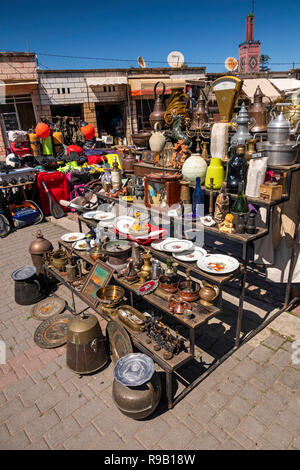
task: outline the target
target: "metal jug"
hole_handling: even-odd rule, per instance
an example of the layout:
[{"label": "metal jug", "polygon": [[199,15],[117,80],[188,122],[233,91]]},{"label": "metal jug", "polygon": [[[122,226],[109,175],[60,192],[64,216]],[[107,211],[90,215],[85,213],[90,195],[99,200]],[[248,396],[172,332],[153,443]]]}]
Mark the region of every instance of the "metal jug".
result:
[{"label": "metal jug", "polygon": [[33,264],[35,267],[38,275],[40,274],[44,274],[44,264],[46,257],[53,249],[51,242],[43,237],[41,230],[38,230],[36,234],[36,239],[32,241],[30,245],[29,250]]},{"label": "metal jug", "polygon": [[45,298],[46,292],[42,288],[40,283],[37,278],[36,273],[36,267],[28,265],[14,271],[11,276],[15,283],[15,302],[20,305],[31,305],[40,301]]},{"label": "metal jug", "polygon": [[251,137],[249,131],[253,128],[256,123],[254,118],[249,119],[247,109],[244,102],[243,102],[240,110],[237,117],[232,119],[230,123],[234,123],[238,124],[237,132],[232,136],[231,141],[231,145],[234,146],[242,145],[246,144]]},{"label": "metal jug", "polygon": [[268,97],[262,93],[261,89],[258,85],[254,94],[254,100],[253,104],[249,106],[248,111],[249,118],[254,118],[256,122],[252,130],[253,133],[260,132],[265,132],[267,129],[267,115],[268,111],[266,107],[263,103],[263,97],[267,97],[272,105],[272,100]]},{"label": "metal jug", "polygon": [[[165,108],[163,102],[163,97],[165,93],[165,84],[162,82],[157,82],[154,87],[154,95],[155,99],[154,108],[152,112],[149,117],[150,125],[151,123],[152,128],[155,128],[155,123],[159,123],[163,129],[164,124],[164,116]],[[156,92],[157,86],[161,83],[163,86],[163,91],[161,95],[157,95]]]},{"label": "metal jug", "polygon": [[88,374],[96,371],[103,367],[108,362],[109,358],[106,348],[106,340],[102,333],[100,325],[95,315],[89,314],[81,315],[83,316],[72,318],[68,324],[66,362],[68,367],[79,374]]}]

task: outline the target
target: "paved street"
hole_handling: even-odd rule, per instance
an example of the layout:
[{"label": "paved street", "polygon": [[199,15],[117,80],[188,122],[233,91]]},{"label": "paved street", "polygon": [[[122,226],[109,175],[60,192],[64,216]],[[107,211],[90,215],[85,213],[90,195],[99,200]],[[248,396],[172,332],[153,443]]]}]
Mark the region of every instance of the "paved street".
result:
[{"label": "paved street", "polygon": [[[66,367],[65,347],[50,350],[37,348],[32,338],[39,322],[30,316],[32,307],[21,307],[14,302],[14,285],[10,276],[13,270],[31,262],[28,248],[38,228],[42,229],[43,235],[57,246],[56,240],[67,231],[60,226],[47,222],[38,226],[22,229],[0,240],[0,265],[2,277],[0,296],[0,339],[6,342],[7,363],[0,366],[0,449],[188,449],[300,449],[300,365],[292,364],[293,340],[300,340],[300,317],[291,313],[284,313],[257,336],[241,348],[216,370],[173,409],[168,411],[164,399],[154,415],[143,421],[134,421],[121,414],[113,403],[111,394],[113,368],[112,363],[101,372],[80,378]],[[197,339],[198,355],[206,363],[219,356],[232,340],[236,316],[228,308],[228,312],[210,322]],[[243,331],[265,315],[266,302],[261,304],[247,297],[247,317],[243,323]],[[58,294],[70,302],[71,298],[67,289],[59,287]],[[225,305],[237,294],[233,285],[232,295],[229,290]],[[105,323],[102,319],[101,326],[105,332]]]}]

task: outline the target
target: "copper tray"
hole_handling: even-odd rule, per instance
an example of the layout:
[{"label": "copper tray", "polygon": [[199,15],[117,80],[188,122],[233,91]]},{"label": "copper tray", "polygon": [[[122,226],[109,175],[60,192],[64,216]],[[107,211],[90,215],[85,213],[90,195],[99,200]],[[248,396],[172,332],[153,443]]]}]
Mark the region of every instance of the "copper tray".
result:
[{"label": "copper tray", "polygon": [[74,317],[69,314],[59,314],[61,315],[56,315],[44,321],[39,325],[34,334],[34,341],[39,347],[48,349],[55,348],[61,346],[67,342],[67,333],[68,325],[69,321]]},{"label": "copper tray", "polygon": [[36,320],[40,320],[44,321],[53,316],[62,313],[65,308],[66,304],[65,300],[59,297],[54,296],[44,299],[33,306],[32,311],[32,317],[36,319]]}]

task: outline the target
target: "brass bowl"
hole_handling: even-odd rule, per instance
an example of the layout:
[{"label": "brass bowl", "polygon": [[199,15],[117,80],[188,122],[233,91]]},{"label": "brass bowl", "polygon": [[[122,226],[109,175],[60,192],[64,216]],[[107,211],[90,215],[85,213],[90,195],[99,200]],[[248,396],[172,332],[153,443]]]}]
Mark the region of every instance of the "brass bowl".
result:
[{"label": "brass bowl", "polygon": [[105,258],[105,256],[103,250],[97,246],[95,246],[89,251],[89,255],[91,259],[95,261],[99,259],[102,260],[106,259]]},{"label": "brass bowl", "polygon": [[125,290],[121,287],[120,286],[112,285],[113,286],[108,286],[100,288],[97,292],[96,294],[101,304],[111,307],[115,306],[123,299],[125,294]]},{"label": "brass bowl", "polygon": [[180,281],[178,287],[178,293],[180,298],[185,301],[190,302],[196,301],[199,298],[200,284],[197,283],[193,281]]},{"label": "brass bowl", "polygon": [[164,290],[170,293],[174,293],[177,292],[178,288],[178,277],[175,275],[170,276],[164,275],[163,275],[159,277],[159,286]]}]

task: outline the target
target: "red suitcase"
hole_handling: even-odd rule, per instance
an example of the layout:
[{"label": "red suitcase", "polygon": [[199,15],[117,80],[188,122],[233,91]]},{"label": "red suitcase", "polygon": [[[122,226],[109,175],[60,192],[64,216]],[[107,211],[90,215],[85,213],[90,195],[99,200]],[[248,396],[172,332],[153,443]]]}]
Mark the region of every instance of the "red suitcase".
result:
[{"label": "red suitcase", "polygon": [[[69,201],[70,200],[69,195],[70,194],[69,183],[67,179],[65,174],[57,171],[52,172],[42,172],[38,173],[36,181],[38,195],[39,205],[45,215],[50,215],[49,202],[47,194],[42,184],[43,180],[51,195],[58,204],[61,199]],[[61,206],[64,210],[66,213],[69,208]]]}]

